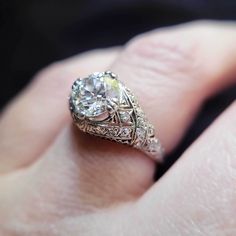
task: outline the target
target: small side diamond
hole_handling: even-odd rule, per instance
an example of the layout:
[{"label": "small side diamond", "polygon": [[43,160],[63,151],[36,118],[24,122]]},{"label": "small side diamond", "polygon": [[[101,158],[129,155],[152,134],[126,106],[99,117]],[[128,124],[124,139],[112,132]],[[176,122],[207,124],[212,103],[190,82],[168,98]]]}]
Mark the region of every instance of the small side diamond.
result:
[{"label": "small side diamond", "polygon": [[122,122],[127,123],[131,121],[131,118],[129,112],[125,112],[121,111],[123,112],[119,112],[120,118]]},{"label": "small side diamond", "polygon": [[137,125],[140,127],[145,127],[145,121],[142,117],[138,117],[137,121]]},{"label": "small side diamond", "polygon": [[144,128],[137,128],[136,133],[137,131],[137,138],[140,140],[144,140],[146,131]]},{"label": "small side diamond", "polygon": [[130,135],[131,129],[129,128],[124,127],[121,129],[120,136],[123,137],[129,137]]},{"label": "small side diamond", "polygon": [[137,102],[137,100],[135,96],[131,95],[130,98],[132,102],[132,103],[136,104]]},{"label": "small side diamond", "polygon": [[155,138],[148,140],[148,151],[151,152],[156,152],[160,149],[160,145],[157,139]]},{"label": "small side diamond", "polygon": [[143,110],[142,110],[139,106],[136,110],[139,117],[141,117],[145,118],[145,114]]},{"label": "small side diamond", "polygon": [[148,132],[148,136],[151,137],[155,135],[155,130],[153,125],[149,124],[147,134]]},{"label": "small side diamond", "polygon": [[136,137],[135,146],[136,148],[140,148],[142,147],[145,140],[146,134],[146,130],[143,128],[138,127],[136,130]]}]

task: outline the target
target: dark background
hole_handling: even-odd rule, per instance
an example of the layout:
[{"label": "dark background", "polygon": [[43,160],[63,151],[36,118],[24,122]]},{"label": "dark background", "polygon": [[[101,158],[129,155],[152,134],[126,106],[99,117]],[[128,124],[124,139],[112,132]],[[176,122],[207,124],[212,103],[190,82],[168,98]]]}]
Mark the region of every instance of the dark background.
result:
[{"label": "dark background", "polygon": [[[139,33],[156,28],[180,23],[198,19],[236,20],[236,0],[138,0],[61,0],[63,1],[55,0],[16,0],[14,1],[1,1],[0,4],[0,36],[1,65],[0,108],[25,85],[39,69],[54,61],[91,49],[123,44],[133,36]],[[214,98],[205,105],[201,113],[189,131],[182,143],[168,159],[168,161],[159,172],[160,176],[194,139],[201,133],[203,129],[209,125],[216,116],[236,98],[236,88],[231,88]]]}]

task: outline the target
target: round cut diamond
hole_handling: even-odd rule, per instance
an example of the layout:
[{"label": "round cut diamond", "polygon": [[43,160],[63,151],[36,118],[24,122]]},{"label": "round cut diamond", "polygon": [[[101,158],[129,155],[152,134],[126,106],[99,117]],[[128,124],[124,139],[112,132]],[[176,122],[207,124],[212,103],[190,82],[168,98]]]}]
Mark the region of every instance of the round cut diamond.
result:
[{"label": "round cut diamond", "polygon": [[103,114],[108,111],[108,106],[110,107],[115,104],[119,103],[121,98],[121,84],[117,79],[113,78],[111,74],[104,72],[106,73],[94,73],[86,78],[79,80],[75,82],[72,88],[73,92],[72,93],[72,102],[74,106],[74,110],[79,114],[88,117],[94,117],[99,116]]}]

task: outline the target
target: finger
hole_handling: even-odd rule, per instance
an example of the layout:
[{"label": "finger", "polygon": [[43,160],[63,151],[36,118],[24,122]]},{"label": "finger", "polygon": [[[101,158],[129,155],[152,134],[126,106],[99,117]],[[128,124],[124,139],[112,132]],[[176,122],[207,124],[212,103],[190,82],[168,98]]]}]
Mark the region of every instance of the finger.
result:
[{"label": "finger", "polygon": [[[236,193],[235,185],[236,177],[236,125],[236,101],[234,104],[202,135],[164,177],[148,192],[137,202],[134,204],[114,208],[108,211],[101,211],[91,214],[82,214],[79,218],[77,213],[70,217],[64,217],[55,223],[55,234],[64,232],[71,235],[76,232],[78,234],[83,234],[116,235],[122,232],[125,235],[164,235],[168,236],[177,235],[185,236],[192,235],[210,235],[214,236],[231,235],[235,235],[235,230],[236,226],[235,215],[236,209],[235,205]],[[17,222],[17,229],[23,231],[27,229],[32,234],[36,231],[42,234],[50,234],[52,229],[48,226],[37,228],[33,226],[29,228],[28,225]]]},{"label": "finger", "polygon": [[[233,43],[235,39],[235,30],[230,26],[200,25],[183,26],[173,31],[167,30],[144,35],[130,43],[115,63],[110,69],[118,74],[121,80],[137,95],[144,110],[157,129],[157,133],[167,151],[171,151],[178,142],[191,121],[202,102],[220,87],[232,83],[232,74],[235,70],[235,60],[227,57],[235,56],[231,52]],[[79,173],[75,181],[80,188],[76,194],[80,205],[101,207],[124,201],[129,201],[142,195],[152,183],[152,178],[155,166],[150,160],[141,153],[123,146],[87,136],[81,137],[80,133],[76,135],[67,127],[44,157],[40,169],[41,171],[46,165],[48,169],[45,178],[49,178],[51,172],[61,172],[61,169],[70,169],[73,162],[74,173]],[[224,47],[219,50],[218,42],[214,44],[208,34],[219,40]],[[218,65],[227,66],[227,70],[223,68],[217,68],[216,74],[212,69],[212,65]],[[55,159],[61,163],[55,168]],[[218,47],[217,56],[212,52]],[[224,61],[231,63],[226,65]],[[207,38],[202,38],[203,34]]]},{"label": "finger", "polygon": [[141,226],[140,229],[141,235],[153,235],[154,230],[158,229],[159,235],[178,235],[181,231],[181,235],[235,235],[236,231],[236,224],[235,217],[236,207],[235,203],[236,197],[236,189],[235,187],[236,175],[236,103],[235,101],[232,106],[219,118],[213,124],[186,152],[183,156],[171,169],[140,201],[139,212],[148,224],[156,226],[148,232],[141,231]]},{"label": "finger", "polygon": [[30,85],[7,106],[0,120],[0,148],[1,152],[0,159],[0,173],[6,172],[18,167],[24,166],[28,164],[44,151],[46,147],[50,144],[59,131],[70,118],[67,108],[68,106],[66,97],[69,95],[71,85],[78,75],[86,75],[92,70],[104,70],[114,59],[118,53],[118,49],[109,49],[111,50],[94,51],[83,54],[61,62],[55,63],[39,73]]}]

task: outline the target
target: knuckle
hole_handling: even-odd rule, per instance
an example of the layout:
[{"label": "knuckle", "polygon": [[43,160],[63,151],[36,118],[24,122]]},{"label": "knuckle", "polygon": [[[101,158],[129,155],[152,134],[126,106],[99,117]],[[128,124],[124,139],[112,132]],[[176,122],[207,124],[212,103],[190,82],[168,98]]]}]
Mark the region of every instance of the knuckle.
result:
[{"label": "knuckle", "polygon": [[195,73],[197,69],[196,59],[194,53],[198,45],[197,45],[196,41],[192,41],[184,42],[181,37],[173,37],[172,32],[162,33],[151,33],[150,35],[140,36],[130,41],[126,47],[123,59],[128,65],[134,66],[137,71],[149,76],[156,78],[157,76],[166,80],[171,80],[171,82],[175,81],[175,83],[180,82],[184,79],[184,82],[188,81],[192,78],[196,79]]},{"label": "knuckle", "polygon": [[[171,82],[171,86],[175,85],[178,87],[180,82],[182,87],[188,90],[201,91],[204,98],[212,84],[219,80],[225,72],[224,68],[228,66],[223,66],[225,62],[215,57],[216,53],[221,54],[225,51],[215,43],[214,39],[222,35],[222,32],[226,32],[226,24],[220,23],[216,21],[201,20],[182,25],[178,27],[174,27],[138,36],[133,39],[127,44],[123,58],[125,64],[134,67],[136,73],[142,74],[147,77],[163,79],[168,82]],[[225,43],[229,41],[226,36]]]}]

